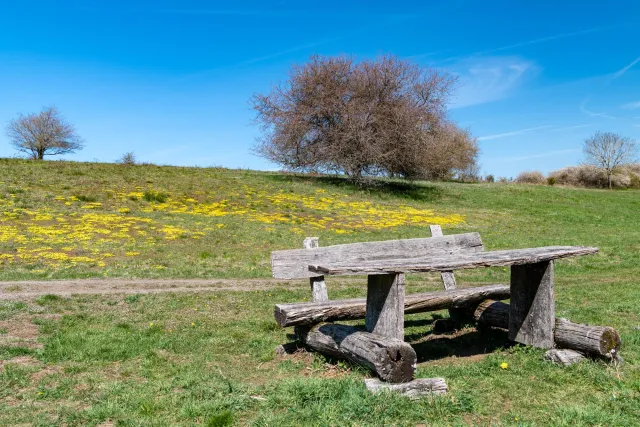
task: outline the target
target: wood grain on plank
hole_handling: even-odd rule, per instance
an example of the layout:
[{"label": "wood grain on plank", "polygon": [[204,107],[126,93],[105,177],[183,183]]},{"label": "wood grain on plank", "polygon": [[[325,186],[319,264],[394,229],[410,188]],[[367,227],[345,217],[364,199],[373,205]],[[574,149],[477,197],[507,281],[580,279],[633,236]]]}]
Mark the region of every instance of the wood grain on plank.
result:
[{"label": "wood grain on plank", "polygon": [[[329,300],[328,293],[325,281],[323,276],[318,276],[314,277],[309,277],[310,285],[312,292],[312,301],[316,302]],[[319,237],[306,237],[303,242],[303,247],[306,249],[314,249],[319,247]]]},{"label": "wood grain on plank", "polygon": [[554,260],[523,265],[512,265],[511,270],[511,291],[509,321],[509,339],[523,344],[546,349],[552,348],[554,344],[554,329],[555,311],[554,288]]},{"label": "wood grain on plank", "polygon": [[[444,286],[445,290],[451,290],[456,289],[457,285],[455,277],[453,271],[442,271],[441,276]],[[430,230],[432,234],[432,237],[439,237],[444,236],[440,225],[430,225]]]},{"label": "wood grain on plank", "polygon": [[598,248],[577,246],[549,246],[549,247],[483,252],[476,253],[426,257],[409,259],[398,259],[352,262],[344,263],[310,264],[308,267],[311,272],[331,275],[386,274],[406,272],[428,272],[487,267],[532,264],[567,257],[594,254],[598,252]]},{"label": "wood grain on plank", "polygon": [[386,337],[404,340],[404,302],[405,298],[404,281],[404,274],[389,274],[387,275],[374,275],[368,277],[365,319],[365,324],[367,331],[373,333]]},{"label": "wood grain on plank", "polygon": [[324,274],[309,271],[309,264],[356,263],[386,259],[407,259],[436,256],[472,253],[484,250],[479,233],[467,233],[440,237],[394,240],[375,242],[366,242],[328,246],[309,249],[282,250],[271,252],[271,262],[273,277],[281,279],[294,279],[318,276]]}]

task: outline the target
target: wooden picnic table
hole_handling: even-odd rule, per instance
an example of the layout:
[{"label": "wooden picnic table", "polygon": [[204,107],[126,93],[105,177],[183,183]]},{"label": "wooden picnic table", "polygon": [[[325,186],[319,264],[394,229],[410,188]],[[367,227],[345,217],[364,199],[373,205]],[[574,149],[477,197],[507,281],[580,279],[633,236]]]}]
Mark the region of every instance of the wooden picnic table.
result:
[{"label": "wooden picnic table", "polygon": [[368,281],[365,324],[368,331],[391,338],[404,339],[404,273],[440,272],[464,269],[498,266],[511,266],[510,286],[511,296],[509,318],[509,338],[517,342],[542,348],[552,348],[554,344],[555,306],[554,297],[554,259],[598,253],[598,249],[593,247],[573,246],[550,246],[537,248],[495,251],[386,260],[387,259],[342,263],[338,262],[308,266],[309,271],[325,275],[368,275]]}]

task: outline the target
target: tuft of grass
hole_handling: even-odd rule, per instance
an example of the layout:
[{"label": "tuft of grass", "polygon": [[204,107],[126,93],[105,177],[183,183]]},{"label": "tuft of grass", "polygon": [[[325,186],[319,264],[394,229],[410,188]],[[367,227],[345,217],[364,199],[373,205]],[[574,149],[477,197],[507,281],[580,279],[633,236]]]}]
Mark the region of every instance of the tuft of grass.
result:
[{"label": "tuft of grass", "polygon": [[94,196],[90,195],[80,194],[76,194],[75,196],[79,201],[84,202],[89,202],[89,203],[93,202],[97,202],[98,198]]},{"label": "tuft of grass", "polygon": [[137,302],[140,301],[140,300],[142,296],[139,294],[134,294],[132,295],[127,295],[125,298],[125,302],[129,304],[132,304]]},{"label": "tuft of grass", "polygon": [[227,410],[215,415],[208,417],[205,423],[206,427],[224,427],[233,425],[233,416],[231,412]]},{"label": "tuft of grass", "polygon": [[164,203],[168,200],[169,196],[167,193],[153,190],[147,190],[146,192],[145,190],[143,197],[145,201],[149,202]]},{"label": "tuft of grass", "polygon": [[63,298],[58,295],[51,294],[47,294],[39,297],[34,301],[39,305],[43,305],[56,302],[61,301]]}]

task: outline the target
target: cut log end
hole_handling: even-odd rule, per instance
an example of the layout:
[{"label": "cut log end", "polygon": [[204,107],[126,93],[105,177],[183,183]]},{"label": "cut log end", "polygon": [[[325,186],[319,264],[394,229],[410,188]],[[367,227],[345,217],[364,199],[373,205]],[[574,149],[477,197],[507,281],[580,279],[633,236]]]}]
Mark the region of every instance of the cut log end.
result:
[{"label": "cut log end", "polygon": [[443,378],[425,378],[415,379],[409,382],[397,384],[392,384],[383,382],[376,378],[365,379],[365,385],[368,390],[374,394],[387,391],[401,394],[412,399],[415,399],[427,396],[447,394],[448,390],[448,386]]}]

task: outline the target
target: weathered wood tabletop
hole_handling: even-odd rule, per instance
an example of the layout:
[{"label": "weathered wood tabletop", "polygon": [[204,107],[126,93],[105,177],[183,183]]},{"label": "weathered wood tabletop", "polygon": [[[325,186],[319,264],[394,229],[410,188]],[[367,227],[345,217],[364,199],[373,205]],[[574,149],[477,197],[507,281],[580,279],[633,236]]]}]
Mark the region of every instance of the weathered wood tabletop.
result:
[{"label": "weathered wood tabletop", "polygon": [[366,261],[345,263],[336,263],[317,265],[309,265],[309,271],[326,275],[348,275],[365,274],[369,275],[399,273],[444,271],[499,266],[506,266],[538,263],[566,257],[598,253],[598,248],[578,246],[550,246],[537,248],[481,252],[469,254],[460,254],[423,258],[399,259]]},{"label": "weathered wood tabletop", "polygon": [[550,246],[537,248],[437,255],[430,257],[421,257],[372,260],[359,262],[351,260],[345,263],[336,262],[308,265],[309,272],[326,275],[368,275],[368,282],[365,323],[367,331],[393,338],[404,339],[404,273],[446,271],[498,266],[511,266],[510,293],[509,338],[514,341],[543,348],[551,348],[554,344],[555,311],[554,290],[554,259],[598,253],[598,248],[578,246]]}]

